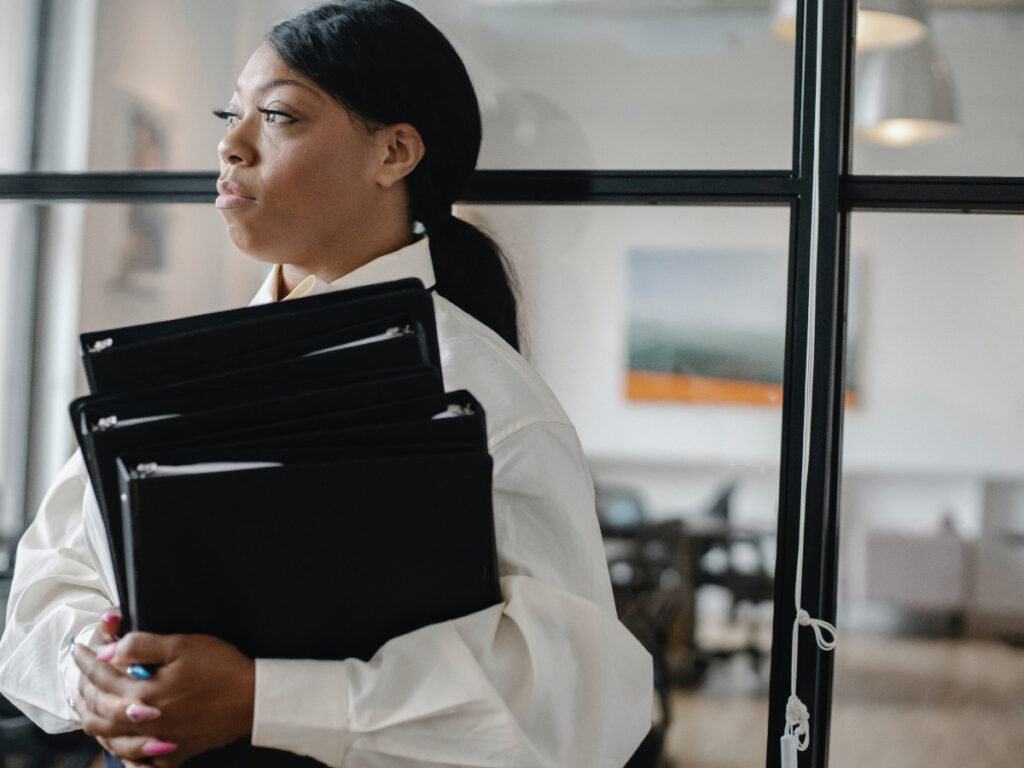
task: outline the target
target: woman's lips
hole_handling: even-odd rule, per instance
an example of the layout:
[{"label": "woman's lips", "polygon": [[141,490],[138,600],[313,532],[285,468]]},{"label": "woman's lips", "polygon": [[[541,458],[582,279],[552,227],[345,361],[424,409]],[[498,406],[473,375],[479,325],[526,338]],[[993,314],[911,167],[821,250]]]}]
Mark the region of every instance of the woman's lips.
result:
[{"label": "woman's lips", "polygon": [[255,204],[255,198],[248,196],[238,187],[230,182],[223,180],[217,182],[217,187],[219,194],[215,204],[217,209],[230,209],[250,206]]},{"label": "woman's lips", "polygon": [[245,197],[240,195],[228,194],[222,194],[217,197],[215,205],[219,209],[226,209],[239,208],[254,205],[256,201],[252,198]]}]

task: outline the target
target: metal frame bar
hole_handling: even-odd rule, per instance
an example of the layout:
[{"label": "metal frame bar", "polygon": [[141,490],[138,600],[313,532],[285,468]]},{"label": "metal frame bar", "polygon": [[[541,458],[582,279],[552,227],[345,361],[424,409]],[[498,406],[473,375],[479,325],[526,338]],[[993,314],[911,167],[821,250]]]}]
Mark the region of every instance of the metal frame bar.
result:
[{"label": "metal frame bar", "polygon": [[55,202],[208,203],[216,198],[215,183],[218,174],[211,172],[166,173],[162,172],[107,172],[61,173],[32,172],[19,174],[0,174],[0,200],[45,203]]},{"label": "metal frame bar", "polygon": [[[475,204],[558,204],[581,205],[599,204],[752,205],[788,205],[808,194],[804,180],[787,171],[742,172],[668,171],[488,171],[476,171],[460,202]],[[1024,209],[1024,177],[898,177],[842,174],[839,178],[839,203],[842,211],[860,210],[905,212],[1023,213]],[[215,199],[215,172],[128,172],[40,173],[0,174],[0,201],[36,202],[209,203]]]},{"label": "metal frame bar", "polygon": [[[796,611],[793,596],[797,578],[801,579],[801,606],[816,618],[835,623],[836,611],[838,511],[842,436],[847,252],[848,213],[841,208],[841,179],[849,167],[849,140],[856,1],[824,2],[819,42],[818,3],[808,0],[799,4],[797,67],[802,87],[801,104],[795,107],[795,158],[803,194],[794,209],[784,393],[772,656],[766,755],[769,768],[780,766],[779,739],[784,730],[786,704],[790,694],[791,640]],[[800,766],[827,766],[834,656],[819,651],[810,632],[801,631],[797,668],[797,694],[810,710],[810,749],[799,755]],[[807,370],[812,276],[816,279],[810,403],[806,402],[805,379]],[[801,493],[805,484],[803,572],[797,574]],[[812,240],[815,202],[817,206],[817,243]],[[803,477],[803,450],[809,450],[807,476]],[[810,432],[805,432],[805,409],[811,407]],[[812,270],[812,249],[816,249],[817,263]],[[813,77],[820,71],[820,92]],[[812,197],[817,181],[817,201]]]},{"label": "metal frame bar", "polygon": [[905,177],[895,178],[883,176],[843,176],[840,183],[840,200],[844,210],[988,213],[1024,213],[1024,177]]},{"label": "metal frame bar", "polygon": [[[817,7],[813,1],[797,3],[793,129],[793,167],[801,190],[791,207],[790,242],[782,417],[774,603],[769,693],[769,712],[766,736],[766,761],[768,768],[778,768],[780,761],[779,739],[785,726],[785,710],[790,692],[791,646],[789,635],[795,613],[792,597],[795,586],[800,506],[805,399],[804,384],[806,370],[810,272],[812,179],[807,174],[814,166],[814,125],[817,103],[815,76],[817,64]],[[801,674],[805,689],[808,678]]]}]

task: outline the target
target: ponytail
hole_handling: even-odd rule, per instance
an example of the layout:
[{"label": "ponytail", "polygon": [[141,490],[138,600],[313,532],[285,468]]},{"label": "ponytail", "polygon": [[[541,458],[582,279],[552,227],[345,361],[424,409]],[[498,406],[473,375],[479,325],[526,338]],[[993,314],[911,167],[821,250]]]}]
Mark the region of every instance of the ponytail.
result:
[{"label": "ponytail", "polygon": [[511,268],[500,248],[489,236],[473,225],[453,215],[425,225],[429,239],[437,292],[492,329],[518,352],[519,346],[516,300]]}]

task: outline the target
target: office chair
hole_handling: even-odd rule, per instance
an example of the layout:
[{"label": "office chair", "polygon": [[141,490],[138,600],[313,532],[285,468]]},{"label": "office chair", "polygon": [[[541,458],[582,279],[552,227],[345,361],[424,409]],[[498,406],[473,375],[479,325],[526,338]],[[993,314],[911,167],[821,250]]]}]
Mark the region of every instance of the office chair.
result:
[{"label": "office chair", "polygon": [[[732,518],[732,499],[738,483],[731,482],[722,487],[701,516],[712,524],[699,533],[691,532],[693,544],[693,557],[697,565],[696,588],[709,585],[721,586],[728,592],[730,604],[729,615],[735,622],[739,617],[738,607],[745,602],[754,605],[774,599],[774,579],[762,545],[763,533],[736,527]],[[714,658],[728,657],[738,652],[749,654],[756,668],[761,668],[767,661],[767,654],[757,644],[752,635],[747,645],[739,649],[705,649],[700,655],[701,666]],[[743,550],[754,555],[749,559],[753,566],[745,566],[741,554]]]}]

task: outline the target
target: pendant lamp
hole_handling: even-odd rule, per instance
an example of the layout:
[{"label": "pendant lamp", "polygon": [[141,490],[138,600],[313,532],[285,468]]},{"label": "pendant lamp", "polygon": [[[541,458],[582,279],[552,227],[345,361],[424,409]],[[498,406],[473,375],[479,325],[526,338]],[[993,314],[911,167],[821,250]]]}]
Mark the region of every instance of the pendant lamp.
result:
[{"label": "pendant lamp", "polygon": [[914,45],[896,49],[870,51],[858,57],[854,115],[854,134],[856,138],[890,146],[904,146],[942,139],[954,133],[959,128],[954,90],[950,70],[934,46],[927,40]]},{"label": "pendant lamp", "polygon": [[[857,50],[861,51],[910,45],[923,39],[927,34],[922,3],[918,0],[860,0],[857,21]],[[775,13],[771,28],[774,36],[793,44],[796,38],[796,0],[777,0]]]}]

